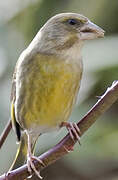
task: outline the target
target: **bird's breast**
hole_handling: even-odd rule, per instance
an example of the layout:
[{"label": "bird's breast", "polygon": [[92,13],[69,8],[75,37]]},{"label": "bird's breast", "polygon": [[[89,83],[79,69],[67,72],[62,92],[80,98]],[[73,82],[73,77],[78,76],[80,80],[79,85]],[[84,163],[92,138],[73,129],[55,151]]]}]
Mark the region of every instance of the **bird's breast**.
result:
[{"label": "bird's breast", "polygon": [[66,60],[59,60],[54,57],[50,58],[43,58],[40,56],[36,56],[27,66],[27,71],[26,68],[23,75],[22,71],[19,75],[19,84],[17,84],[18,91],[15,93],[17,94],[16,101],[16,107],[18,111],[16,109],[18,120],[24,128],[29,129],[34,125],[42,127],[54,127],[58,125],[63,121],[66,121],[72,110],[72,107],[75,102],[78,91],[80,84],[81,76],[82,72],[82,68],[80,63],[73,62]]}]

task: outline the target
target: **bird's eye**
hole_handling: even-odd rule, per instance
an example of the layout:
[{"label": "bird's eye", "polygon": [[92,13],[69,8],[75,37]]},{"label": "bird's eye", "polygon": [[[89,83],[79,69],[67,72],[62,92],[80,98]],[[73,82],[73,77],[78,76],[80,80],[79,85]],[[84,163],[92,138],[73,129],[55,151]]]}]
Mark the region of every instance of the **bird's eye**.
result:
[{"label": "bird's eye", "polygon": [[77,20],[73,19],[69,19],[68,22],[70,25],[74,25],[77,24]]}]

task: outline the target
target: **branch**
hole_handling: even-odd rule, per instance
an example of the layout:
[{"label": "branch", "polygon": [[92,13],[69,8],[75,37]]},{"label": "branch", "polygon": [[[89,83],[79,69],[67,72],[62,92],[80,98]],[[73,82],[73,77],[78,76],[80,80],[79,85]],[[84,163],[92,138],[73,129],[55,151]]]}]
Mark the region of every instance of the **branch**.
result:
[{"label": "branch", "polygon": [[0,150],[1,148],[9,133],[12,127],[11,120],[12,119],[10,119],[7,124],[0,137]]},{"label": "branch", "polygon": [[[113,85],[106,90],[106,91],[92,108],[77,124],[80,129],[81,133],[81,136],[88,130],[97,119],[101,115],[118,99],[118,81],[116,81],[112,84]],[[68,153],[65,149],[72,150],[72,148],[76,142],[76,139],[74,143],[68,133],[60,142],[51,149],[44,153],[40,156],[38,157],[44,162],[45,166],[46,167],[44,167],[36,161],[34,161],[36,168],[40,171],[64,156],[64,155]],[[6,180],[4,179],[11,180],[22,180],[26,179],[29,175],[28,168],[27,170],[27,165],[23,165],[23,166],[19,168],[1,176],[0,175],[0,180]]]}]

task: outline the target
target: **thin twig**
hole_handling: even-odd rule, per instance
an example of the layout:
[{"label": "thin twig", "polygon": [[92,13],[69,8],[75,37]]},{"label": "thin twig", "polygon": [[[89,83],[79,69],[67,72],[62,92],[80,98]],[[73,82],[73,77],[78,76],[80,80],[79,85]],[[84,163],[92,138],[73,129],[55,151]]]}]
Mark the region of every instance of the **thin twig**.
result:
[{"label": "thin twig", "polygon": [[[81,137],[87,130],[87,129],[91,127],[92,125],[98,118],[99,117],[118,99],[118,81],[115,81],[110,88],[108,88],[106,92],[104,94],[97,102],[93,107],[77,124],[80,129],[81,133]],[[76,139],[74,143],[68,133],[56,146],[46,152],[39,157],[44,163],[45,165],[45,167],[40,164],[36,161],[34,161],[36,168],[40,171],[56,161],[69,152],[65,149],[71,150],[75,143],[76,143]],[[27,165],[23,165],[23,166],[19,168],[1,176],[0,179],[1,180],[6,180],[4,179],[11,180],[22,180],[26,179],[29,175],[28,168],[27,170]]]},{"label": "thin twig", "polygon": [[5,127],[5,128],[2,133],[0,137],[0,150],[7,137],[12,127],[11,120],[9,120],[6,126]]}]

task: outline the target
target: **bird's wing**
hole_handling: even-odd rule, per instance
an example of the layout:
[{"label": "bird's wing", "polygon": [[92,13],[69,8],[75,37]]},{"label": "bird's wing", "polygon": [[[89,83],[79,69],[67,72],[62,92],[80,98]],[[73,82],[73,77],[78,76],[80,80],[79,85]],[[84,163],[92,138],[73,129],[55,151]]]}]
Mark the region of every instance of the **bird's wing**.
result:
[{"label": "bird's wing", "polygon": [[15,70],[13,74],[12,81],[11,95],[10,99],[12,103],[13,101],[14,103],[16,96],[15,98],[16,90],[16,67]]},{"label": "bird's wing", "polygon": [[16,67],[15,69],[12,80],[11,96],[11,114],[12,126],[15,131],[17,136],[17,140],[20,141],[21,133],[20,126],[16,120],[15,113],[15,109],[14,105],[16,97]]}]

